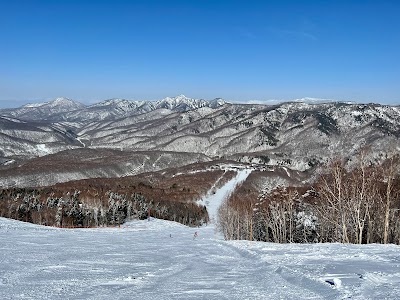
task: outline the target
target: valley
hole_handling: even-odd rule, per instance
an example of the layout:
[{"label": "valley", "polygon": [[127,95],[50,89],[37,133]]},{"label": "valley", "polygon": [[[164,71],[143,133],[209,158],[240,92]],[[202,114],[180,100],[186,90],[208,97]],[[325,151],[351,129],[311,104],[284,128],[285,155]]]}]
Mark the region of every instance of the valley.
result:
[{"label": "valley", "polygon": [[[219,220],[226,239],[273,240],[277,242],[340,241],[382,242],[381,230],[391,242],[398,243],[399,232],[396,216],[398,201],[395,196],[398,190],[397,157],[400,147],[400,108],[396,106],[336,102],[298,101],[270,104],[248,104],[230,103],[218,98],[213,100],[193,99],[181,95],[156,101],[133,101],[121,99],[112,99],[87,106],[66,98],[58,98],[51,102],[30,104],[14,109],[0,109],[0,183],[1,191],[0,215],[47,225],[85,227],[120,224],[132,216],[141,219],[151,216],[196,226]],[[359,223],[377,227],[366,234],[355,228],[369,228],[346,217],[345,233],[339,234],[328,221],[326,232],[321,223],[323,202],[329,200],[322,198],[323,182],[329,187],[329,171],[339,162],[343,176],[364,194],[367,188],[371,188],[371,199],[363,197],[359,205],[365,205],[365,218]],[[228,187],[239,179],[238,188],[227,195],[221,189],[219,194],[211,188]],[[290,212],[282,211],[283,216],[277,216],[278,202],[286,203]],[[348,184],[342,187],[349,193],[348,199],[356,199]],[[384,168],[384,164],[393,166],[390,177]],[[354,205],[348,200],[347,211],[355,211]],[[389,228],[381,226],[390,219],[391,225],[389,238]],[[265,217],[271,221],[276,218],[277,224],[264,222]],[[359,183],[360,173],[367,177]],[[366,187],[366,178],[372,182]],[[347,233],[347,227],[352,228],[351,233]],[[388,207],[389,214],[381,207]]]}]

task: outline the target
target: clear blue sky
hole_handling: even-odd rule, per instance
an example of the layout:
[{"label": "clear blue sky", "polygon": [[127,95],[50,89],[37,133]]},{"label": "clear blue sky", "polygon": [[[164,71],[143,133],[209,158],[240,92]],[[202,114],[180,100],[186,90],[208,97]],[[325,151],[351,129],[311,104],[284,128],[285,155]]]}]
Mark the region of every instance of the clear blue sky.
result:
[{"label": "clear blue sky", "polygon": [[210,99],[217,97],[237,101],[314,97],[365,102],[400,103],[400,1],[250,1],[187,0],[99,1],[92,0],[14,1],[0,0],[0,107],[18,106],[22,103],[64,96],[86,103],[117,97],[131,99],[158,99],[183,93],[189,97]]}]

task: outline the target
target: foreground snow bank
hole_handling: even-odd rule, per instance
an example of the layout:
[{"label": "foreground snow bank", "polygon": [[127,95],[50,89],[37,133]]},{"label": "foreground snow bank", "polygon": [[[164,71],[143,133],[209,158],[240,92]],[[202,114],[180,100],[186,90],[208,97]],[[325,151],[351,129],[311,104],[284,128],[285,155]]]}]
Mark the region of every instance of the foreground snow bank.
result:
[{"label": "foreground snow bank", "polygon": [[244,241],[224,241],[216,238],[213,226],[189,228],[177,223],[155,219],[129,222],[118,228],[78,229],[60,229],[46,227],[0,218],[0,299],[341,299],[349,297],[356,299],[397,299],[400,292],[400,247],[392,245],[371,245],[367,246],[332,244],[285,245]]},{"label": "foreground snow bank", "polygon": [[264,264],[272,267],[274,272],[280,274],[288,283],[306,286],[311,290],[319,290],[322,284],[328,284],[344,298],[370,299],[398,299],[400,290],[400,247],[396,245],[380,245],[376,244],[362,245],[332,243],[320,244],[281,244],[239,241],[229,242],[237,248],[247,252],[256,257]]}]

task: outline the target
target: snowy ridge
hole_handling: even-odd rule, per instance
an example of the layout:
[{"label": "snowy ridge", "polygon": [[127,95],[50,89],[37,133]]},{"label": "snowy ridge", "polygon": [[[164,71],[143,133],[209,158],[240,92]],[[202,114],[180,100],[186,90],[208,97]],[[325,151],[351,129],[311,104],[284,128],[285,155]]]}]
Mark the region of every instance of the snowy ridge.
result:
[{"label": "snowy ridge", "polygon": [[20,108],[47,108],[45,107],[54,108],[56,107],[61,108],[68,109],[72,110],[82,108],[84,107],[84,105],[73,100],[65,97],[59,97],[49,102],[37,103],[30,103],[23,106]]},{"label": "snowy ridge", "polygon": [[0,114],[28,121],[31,120],[35,120],[39,121],[51,119],[57,115],[58,120],[64,119],[58,115],[73,111],[84,109],[86,106],[83,104],[64,97],[59,97],[52,101],[40,103],[30,103],[15,109],[6,109],[0,110]]},{"label": "snowy ridge", "polygon": [[[279,105],[255,105],[227,104],[219,99],[212,100],[210,105],[192,109],[189,104],[200,106],[204,104],[203,100],[193,101],[182,95],[177,97],[164,99],[163,104],[176,109],[150,107],[144,102],[131,103],[122,99],[114,99],[106,101],[103,106],[99,105],[60,113],[48,114],[49,110],[35,108],[29,111],[15,110],[0,111],[5,117],[0,118],[0,141],[3,147],[1,151],[0,163],[17,158],[23,160],[60,151],[79,148],[104,149],[116,149],[120,151],[169,152],[178,158],[182,152],[206,156],[210,159],[226,159],[244,163],[272,166],[286,167],[289,173],[293,170],[303,172],[317,167],[328,162],[334,158],[342,157],[351,163],[364,148],[369,148],[367,159],[374,163],[379,163],[386,157],[388,150],[400,148],[400,109],[395,106],[387,106],[376,104],[357,104],[337,103],[309,104],[301,102],[284,103]],[[117,175],[130,174],[131,170],[150,171],[154,161],[149,161],[143,168],[137,169],[139,165],[133,166],[128,170],[124,167]],[[2,177],[2,182],[13,180],[10,176]],[[221,106],[211,108],[214,102]],[[27,117],[41,119],[29,121]]]},{"label": "snowy ridge", "polygon": [[40,107],[47,104],[47,102],[43,102],[45,103],[29,103],[25,105],[21,106],[24,108],[35,108]]},{"label": "snowy ridge", "polygon": [[207,107],[215,109],[226,104],[223,99],[217,98],[212,100],[196,99],[190,98],[183,95],[173,97],[167,97],[161,100],[156,101],[140,100],[131,100],[115,98],[102,101],[88,106],[64,97],[60,97],[48,102],[38,103],[30,103],[15,109],[0,109],[0,115],[18,118],[29,121],[40,121],[45,120],[54,121],[67,120],[65,121],[84,122],[91,121],[114,120],[123,117],[138,115],[162,109],[166,109],[175,112],[182,112]]},{"label": "snowy ridge", "polygon": [[139,112],[147,112],[158,109],[166,109],[174,111],[185,111],[198,109],[204,107],[216,108],[227,103],[224,100],[219,98],[212,100],[195,99],[186,97],[185,95],[179,95],[175,97],[167,97],[161,100],[155,101],[140,101],[121,99],[114,99],[106,100],[92,105],[88,108],[98,108],[106,106],[116,108],[126,112],[137,110]]}]

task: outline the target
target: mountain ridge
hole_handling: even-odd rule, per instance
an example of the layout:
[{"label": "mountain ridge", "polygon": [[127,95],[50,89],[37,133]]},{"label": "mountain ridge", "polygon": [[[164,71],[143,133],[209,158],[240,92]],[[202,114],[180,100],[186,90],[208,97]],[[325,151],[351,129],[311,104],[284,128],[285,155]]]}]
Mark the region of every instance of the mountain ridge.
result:
[{"label": "mountain ridge", "polygon": [[217,108],[226,104],[227,102],[220,98],[216,98],[211,100],[197,99],[187,97],[183,95],[179,95],[175,97],[167,97],[163,99],[155,101],[145,100],[130,100],[119,98],[114,98],[101,101],[90,105],[86,105],[65,97],[59,97],[51,101],[36,103],[29,103],[17,108],[0,109],[0,115],[12,117],[30,121],[45,120],[81,121],[85,119],[90,119],[91,121],[110,120],[121,117],[145,113],[159,109],[168,109],[175,112],[180,110],[180,112],[197,109],[203,107]]},{"label": "mountain ridge", "polygon": [[[309,104],[300,102],[292,102],[274,105],[246,104],[225,103],[215,108],[202,106],[196,109],[174,110],[163,108],[129,114],[110,109],[114,113],[106,118],[100,115],[103,111],[80,109],[66,113],[54,114],[51,118],[40,120],[23,120],[8,116],[0,116],[0,169],[13,169],[20,174],[25,162],[62,151],[73,151],[80,148],[97,149],[112,149],[122,151],[149,153],[142,162],[138,160],[131,165],[120,164],[109,172],[102,171],[101,164],[96,165],[92,172],[79,171],[79,159],[72,158],[81,155],[79,151],[72,152],[68,163],[76,166],[76,177],[83,178],[92,176],[121,176],[134,169],[142,172],[151,171],[159,158],[155,153],[168,152],[171,157],[170,168],[177,164],[177,157],[182,158],[178,165],[193,162],[192,158],[201,155],[207,160],[226,159],[248,164],[284,167],[293,171],[305,172],[339,157],[351,162],[362,151],[369,149],[368,159],[372,162],[380,161],[392,152],[400,150],[400,107],[375,104],[360,104],[338,103]],[[113,105],[124,100],[110,100],[104,105]],[[86,115],[91,112],[95,117]],[[180,155],[187,152],[188,156]]]}]

